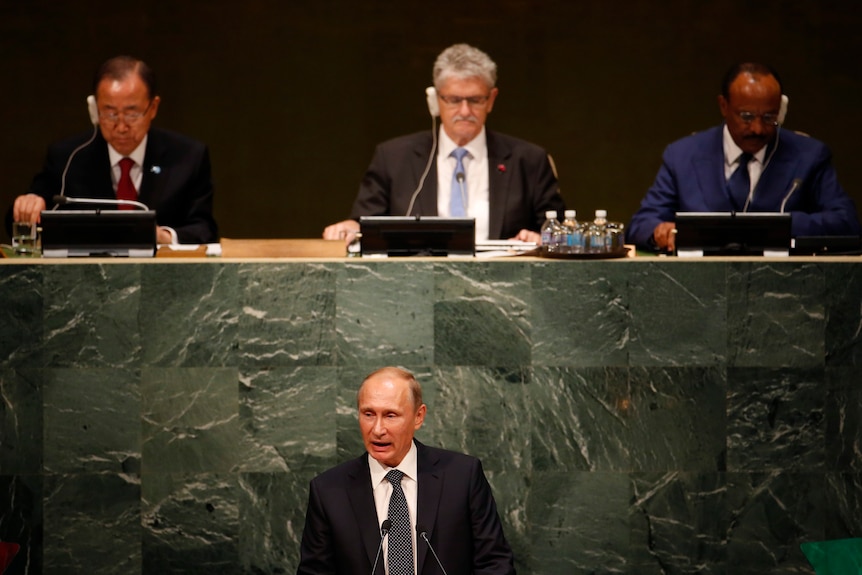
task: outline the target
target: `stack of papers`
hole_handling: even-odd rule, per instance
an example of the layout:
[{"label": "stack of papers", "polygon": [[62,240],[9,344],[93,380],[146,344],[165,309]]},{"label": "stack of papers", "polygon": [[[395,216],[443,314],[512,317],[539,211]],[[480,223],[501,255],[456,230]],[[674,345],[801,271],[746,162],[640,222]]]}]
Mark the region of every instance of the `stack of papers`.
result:
[{"label": "stack of papers", "polygon": [[526,242],[515,240],[484,240],[477,241],[475,247],[476,257],[489,257],[510,256],[522,254],[536,249],[539,246],[534,242]]}]

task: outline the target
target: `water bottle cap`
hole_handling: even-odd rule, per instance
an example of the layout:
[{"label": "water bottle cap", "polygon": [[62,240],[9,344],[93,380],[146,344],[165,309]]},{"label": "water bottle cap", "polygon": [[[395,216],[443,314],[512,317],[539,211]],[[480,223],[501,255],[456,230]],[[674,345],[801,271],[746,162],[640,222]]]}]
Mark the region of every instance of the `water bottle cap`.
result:
[{"label": "water bottle cap", "polygon": [[595,216],[599,218],[606,218],[607,216],[607,211],[603,209],[597,209],[595,212]]},{"label": "water bottle cap", "polygon": [[545,212],[546,219],[552,219],[556,218],[557,214],[558,213],[554,210],[549,210]]},{"label": "water bottle cap", "polygon": [[568,220],[568,218],[574,219],[576,216],[576,210],[565,210],[565,216]]}]

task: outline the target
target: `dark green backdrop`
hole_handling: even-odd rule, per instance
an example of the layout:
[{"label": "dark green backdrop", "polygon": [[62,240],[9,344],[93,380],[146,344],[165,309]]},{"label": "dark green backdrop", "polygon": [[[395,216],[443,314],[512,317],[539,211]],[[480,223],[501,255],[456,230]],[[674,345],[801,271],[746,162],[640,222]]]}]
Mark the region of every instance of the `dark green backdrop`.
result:
[{"label": "dark green backdrop", "polygon": [[76,2],[0,0],[0,72],[4,81],[0,121],[0,198],[4,207],[26,189],[50,141],[88,129],[85,101],[95,66],[113,54],[130,53],[148,61],[159,75],[163,100],[157,124],[198,138],[210,144],[216,184],[216,216],[225,237],[318,237],[325,224],[345,217],[376,141],[431,127],[423,97],[435,55],[450,43],[465,41],[485,49],[498,63],[500,96],[488,125],[543,145],[555,156],[564,198],[583,215],[603,206],[613,219],[628,221],[654,176],[666,143],[719,122],[716,98],[720,77],[729,64],[740,59],[766,60],[781,72],[791,102],[786,127],[809,133],[831,145],[841,183],[862,207],[862,166],[858,160],[862,86],[862,10],[852,1],[606,1],[482,0],[458,3],[245,0],[152,1],[127,4],[92,0]]}]

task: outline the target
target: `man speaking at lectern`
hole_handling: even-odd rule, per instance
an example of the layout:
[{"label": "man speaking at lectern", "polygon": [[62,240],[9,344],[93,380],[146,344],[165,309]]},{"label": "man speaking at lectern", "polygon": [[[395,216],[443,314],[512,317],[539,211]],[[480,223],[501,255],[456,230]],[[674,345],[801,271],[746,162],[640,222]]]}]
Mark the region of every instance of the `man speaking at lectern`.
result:
[{"label": "man speaking at lectern", "polygon": [[504,536],[493,496],[479,460],[473,457],[424,445],[413,439],[414,432],[422,426],[426,412],[420,385],[411,373],[400,368],[386,367],[372,373],[362,383],[357,398],[360,428],[367,453],[331,469],[311,481],[298,575],[408,575],[469,574],[515,574],[512,552]]},{"label": "man speaking at lectern", "polygon": [[659,173],[626,231],[627,241],[640,247],[673,251],[675,246],[675,216],[677,212],[786,212],[792,215],[792,236],[860,235],[860,228],[854,204],[838,183],[829,149],[817,140],[781,127],[788,106],[778,74],[768,66],[754,63],[744,63],[733,66],[724,77],[718,101],[724,124],[679,140],[666,147]]},{"label": "man speaking at lectern", "polygon": [[[50,146],[42,170],[33,180],[29,193],[16,197],[11,214],[14,221],[38,222],[41,211],[54,205],[54,196],[138,201],[157,213],[157,243],[210,243],[218,241],[218,230],[212,214],[213,191],[209,153],[205,145],[182,135],[151,127],[160,103],[154,72],[143,61],[127,56],[118,56],[107,61],[97,70],[93,87],[95,98],[90,104],[91,119],[98,128],[98,133],[69,139]],[[86,209],[94,209],[92,205],[81,204]]]},{"label": "man speaking at lectern", "polygon": [[540,231],[547,210],[556,210],[560,215],[565,209],[554,169],[547,153],[537,145],[484,128],[498,94],[496,65],[486,53],[466,44],[456,44],[443,51],[436,60],[433,69],[434,88],[426,90],[430,114],[440,117],[440,134],[426,131],[390,140],[379,145],[364,176],[349,219],[329,226],[323,232],[324,239],[342,239],[360,230],[358,219],[363,216],[434,216],[475,218],[477,240],[515,239],[540,243]]}]

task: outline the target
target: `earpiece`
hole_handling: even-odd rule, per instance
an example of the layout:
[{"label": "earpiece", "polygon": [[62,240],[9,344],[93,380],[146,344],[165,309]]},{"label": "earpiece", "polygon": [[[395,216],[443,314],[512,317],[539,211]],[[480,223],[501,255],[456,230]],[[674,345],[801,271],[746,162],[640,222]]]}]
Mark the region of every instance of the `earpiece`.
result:
[{"label": "earpiece", "polygon": [[90,120],[93,125],[98,125],[99,121],[99,115],[95,97],[93,95],[89,95],[86,100]]},{"label": "earpiece", "polygon": [[781,125],[783,124],[786,116],[789,102],[789,98],[786,95],[782,94],[781,97],[780,107],[777,120],[778,124]]},{"label": "earpiece", "polygon": [[433,87],[428,87],[425,91],[429,112],[432,117],[436,117],[440,115],[439,108],[439,102],[438,104],[436,89]]}]

